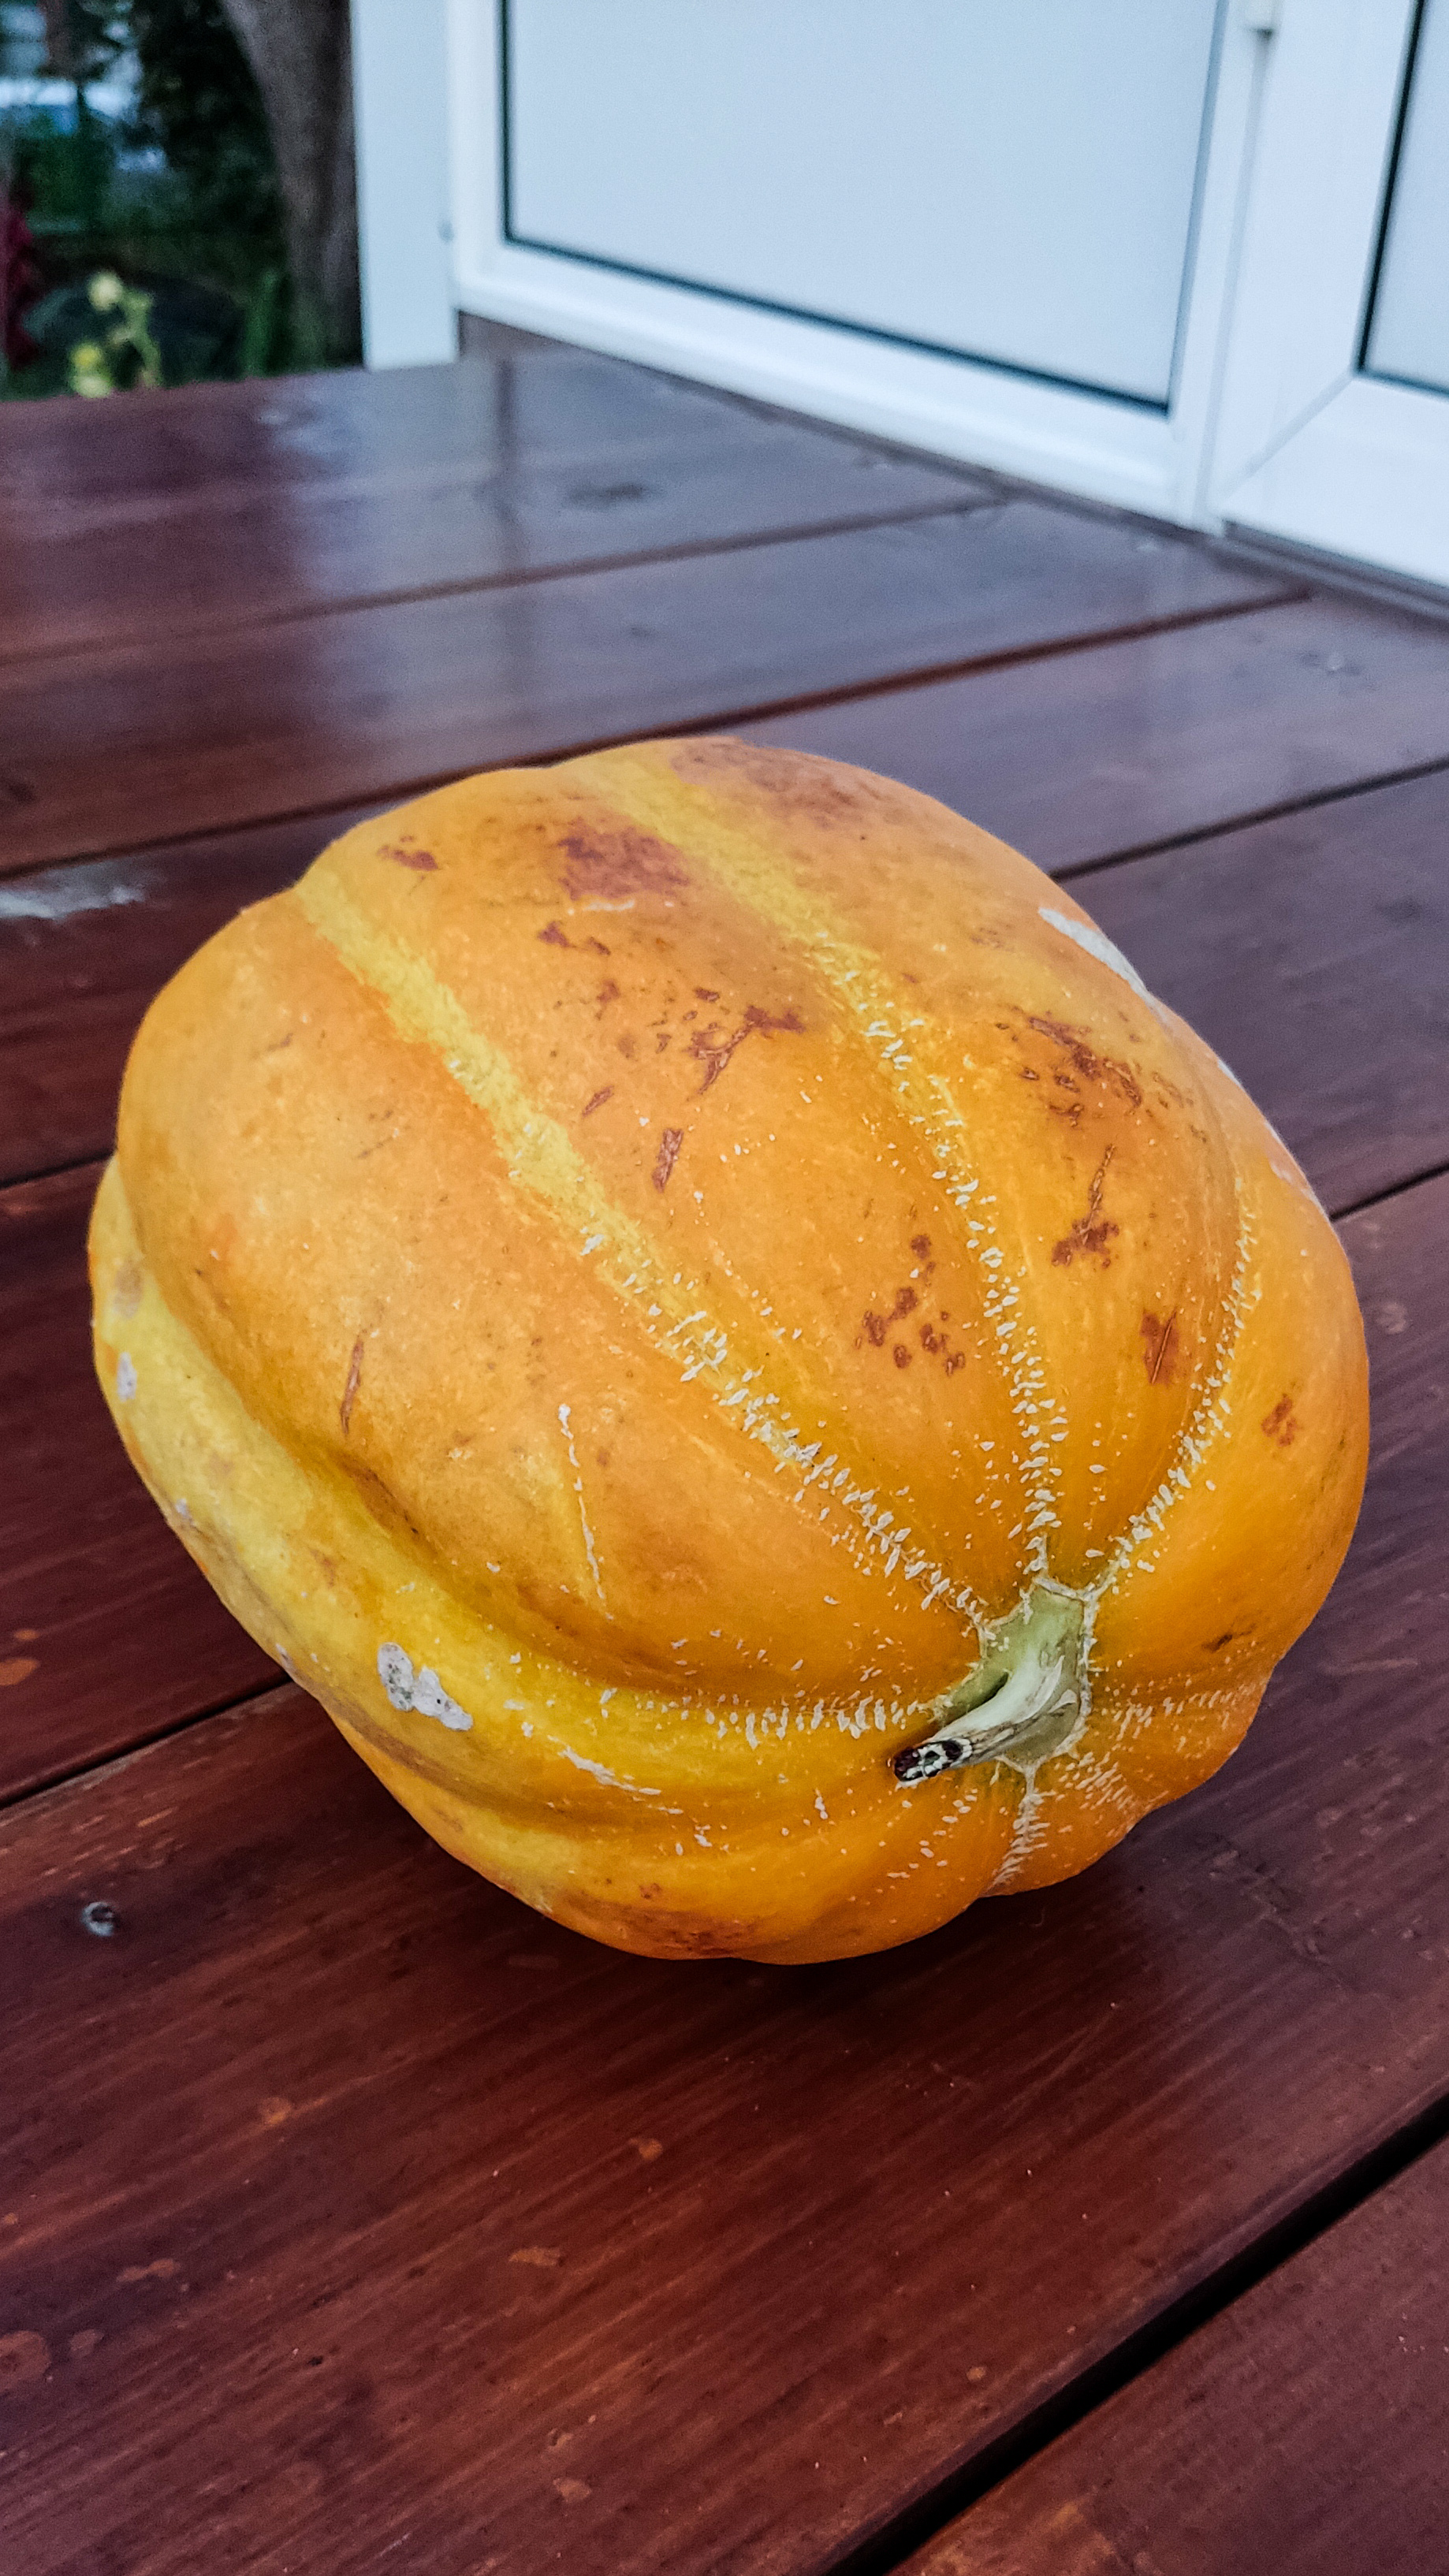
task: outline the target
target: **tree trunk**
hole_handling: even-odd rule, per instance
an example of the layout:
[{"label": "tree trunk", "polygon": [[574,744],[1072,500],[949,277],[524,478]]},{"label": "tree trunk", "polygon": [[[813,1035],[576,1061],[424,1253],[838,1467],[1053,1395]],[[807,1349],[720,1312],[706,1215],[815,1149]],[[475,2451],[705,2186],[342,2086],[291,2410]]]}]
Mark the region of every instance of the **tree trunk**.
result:
[{"label": "tree trunk", "polygon": [[317,335],[320,356],[343,362],[360,356],[360,303],[348,0],[223,0],[223,6],[256,76],[270,128],[283,207],[293,285],[301,308],[299,319]]},{"label": "tree trunk", "polygon": [[41,0],[47,51],[46,58],[48,67],[62,78],[75,80],[74,55],[68,0]]}]

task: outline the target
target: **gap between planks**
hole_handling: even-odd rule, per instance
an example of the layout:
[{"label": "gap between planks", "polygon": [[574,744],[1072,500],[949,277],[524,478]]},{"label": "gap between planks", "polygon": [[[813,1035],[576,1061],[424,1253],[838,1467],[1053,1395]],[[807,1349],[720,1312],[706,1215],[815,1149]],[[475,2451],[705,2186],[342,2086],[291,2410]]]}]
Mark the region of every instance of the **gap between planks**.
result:
[{"label": "gap between planks", "polygon": [[[231,832],[301,821],[366,805],[381,811],[464,778],[495,769],[545,767],[648,739],[679,739],[906,692],[932,683],[1075,656],[1116,645],[1214,625],[1307,602],[1319,594],[1305,584],[1268,595],[997,650],[802,694],[695,712],[685,718],[658,722],[643,736],[637,727],[588,737],[465,768],[450,767],[351,789],[346,797],[287,804],[223,821],[157,834],[85,842],[61,854],[27,860],[8,870],[0,858],[0,883],[74,864],[162,852],[174,844],[220,838]],[[935,513],[925,515],[976,516],[978,512]],[[385,604],[369,599],[364,610]]]},{"label": "gap between planks", "polygon": [[1056,2441],[1129,2386],[1449,2139],[1448,2091],[1436,2097],[1303,2201],[1294,2211],[1242,2245],[1153,2319],[1074,2377],[974,2460],[968,2469],[947,2478],[872,2536],[829,2563],[820,2576],[891,2576],[932,2540]]},{"label": "gap between planks", "polygon": [[1288,799],[1248,810],[1242,813],[1060,866],[1051,872],[1055,883],[1067,883],[1089,879],[1137,860],[1197,846],[1202,841],[1240,833],[1266,823],[1284,820],[1294,815],[1338,804],[1359,796],[1432,777],[1449,769],[1449,756],[1442,756],[1321,788],[1307,790]]},{"label": "gap between planks", "polygon": [[[294,605],[236,611],[183,623],[174,632],[200,640],[221,633],[264,630],[373,609],[540,585],[555,581],[765,549],[772,546],[911,524],[923,518],[958,517],[1002,508],[1012,496],[986,492],[953,504],[936,498],[882,512],[848,513],[766,529],[545,563],[474,576],[301,601]],[[103,640],[88,638],[49,645],[39,659],[45,663],[65,663],[124,648],[134,637]],[[0,649],[0,670],[34,661],[23,645]],[[1271,591],[1262,605],[1278,604]]]}]

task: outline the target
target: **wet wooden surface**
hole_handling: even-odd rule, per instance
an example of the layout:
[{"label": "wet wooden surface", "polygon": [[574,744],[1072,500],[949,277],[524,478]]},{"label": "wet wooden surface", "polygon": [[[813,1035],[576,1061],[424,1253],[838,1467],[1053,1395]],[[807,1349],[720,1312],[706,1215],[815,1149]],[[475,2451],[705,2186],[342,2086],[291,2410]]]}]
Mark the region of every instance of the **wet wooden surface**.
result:
[{"label": "wet wooden surface", "polygon": [[910,2576],[1210,2576],[1267,2568],[1276,2576],[1324,2576],[1333,2571],[1432,2569],[1443,2563],[1449,2449],[1449,2147],[1440,2146],[1035,2461],[908,2562]]},{"label": "wet wooden surface", "polygon": [[1092,865],[1449,759],[1449,623],[1321,596],[1169,632],[1104,644],[1084,658],[1025,663],[793,713],[740,728],[750,738],[858,763],[904,781],[969,815],[1055,873]]},{"label": "wet wooden surface", "polygon": [[10,869],[401,792],[476,767],[537,759],[649,732],[715,726],[778,704],[1207,614],[1283,594],[1283,577],[1212,556],[1184,540],[1013,498],[857,531],[288,619],[172,641],[163,625],[148,637],[90,652],[0,663],[0,846]]},{"label": "wet wooden surface", "polygon": [[[628,367],[497,332],[472,367],[49,406],[0,418],[0,1100],[0,1865],[0,2559],[40,2576],[398,2568],[876,2575],[938,2533],[928,2568],[1219,2570],[1431,2564],[1434,2281],[1406,2249],[1440,2220],[1417,2179],[1378,2189],[1379,2165],[1449,2106],[1449,1814],[1442,1779],[1449,1403],[1446,932],[1449,620],[1377,608],[1164,531],[1007,492]],[[732,721],[926,786],[1069,874],[1107,929],[1248,1081],[1346,1222],[1375,1362],[1375,1465],[1350,1565],[1229,1769],[1069,1888],[993,1905],[890,1959],[801,1972],[665,1966],[607,1955],[533,1917],[442,1858],[214,1604],[126,1467],[88,1374],[80,1242],[128,1036],[156,984],[229,912],[289,881],[356,810],[450,769],[648,729]],[[1337,2432],[1323,2337],[1374,2380],[1376,2410]],[[1239,2298],[1329,2196],[1350,2216]],[[218,531],[260,532],[230,604],[214,570]],[[611,492],[591,555],[570,555],[585,488]],[[1267,2426],[1285,2475],[1237,2456]],[[1152,2366],[1098,2404],[1147,2334]],[[1424,2360],[1412,2388],[1393,2376],[1397,2334]],[[851,476],[890,506],[840,510]]]},{"label": "wet wooden surface", "polygon": [[[516,419],[510,368],[472,362],[449,370],[399,370],[374,424],[346,378],[252,392],[245,417],[255,436],[236,458],[170,457],[125,492],[66,489],[63,455],[46,467],[20,433],[0,438],[0,475],[9,449],[21,468],[0,506],[6,569],[0,593],[0,660],[148,638],[160,619],[169,638],[244,627],[383,598],[530,580],[651,554],[694,553],[827,527],[865,526],[994,497],[985,479],[773,417],[747,405],[685,399],[667,411],[634,395],[635,422],[616,416],[612,438],[593,444],[584,407],[571,437],[530,437],[528,418]],[[602,390],[637,372],[595,359],[582,376]]]}]

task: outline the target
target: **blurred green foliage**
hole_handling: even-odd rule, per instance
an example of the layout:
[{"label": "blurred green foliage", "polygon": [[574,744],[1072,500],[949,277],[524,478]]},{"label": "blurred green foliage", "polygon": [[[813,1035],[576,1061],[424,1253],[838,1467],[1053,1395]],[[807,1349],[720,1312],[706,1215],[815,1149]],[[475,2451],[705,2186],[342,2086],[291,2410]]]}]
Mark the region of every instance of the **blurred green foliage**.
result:
[{"label": "blurred green foliage", "polygon": [[[81,389],[74,352],[99,345],[92,299],[96,279],[111,276],[146,299],[147,325],[162,383],[278,372],[325,363],[317,333],[291,289],[273,154],[260,93],[241,48],[217,0],[67,0],[64,29],[67,59],[52,66],[79,84],[75,120],[67,129],[47,109],[21,108],[0,119],[0,188],[24,214],[47,293],[26,308],[22,322],[35,351],[0,380],[0,399]],[[128,56],[140,67],[133,112],[121,121],[91,111],[84,91]],[[98,369],[79,365],[89,392],[151,379],[152,365],[118,351]]]}]

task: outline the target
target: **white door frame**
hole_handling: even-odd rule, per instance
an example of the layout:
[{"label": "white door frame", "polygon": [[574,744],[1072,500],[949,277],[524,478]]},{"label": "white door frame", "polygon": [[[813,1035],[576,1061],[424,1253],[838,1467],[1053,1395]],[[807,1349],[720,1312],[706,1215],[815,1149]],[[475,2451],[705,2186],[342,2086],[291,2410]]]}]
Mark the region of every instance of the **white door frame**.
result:
[{"label": "white door frame", "polygon": [[1221,382],[1227,305],[1232,290],[1266,53],[1265,0],[1220,0],[1215,91],[1199,182],[1185,320],[1172,403],[1166,411],[1053,385],[1003,368],[902,347],[863,331],[792,318],[716,295],[635,277],[507,241],[502,221],[500,15],[506,0],[448,0],[450,153],[456,290],[461,309],[664,368],[888,438],[1186,523],[1201,523],[1207,505],[1208,453]]},{"label": "white door frame", "polygon": [[1210,486],[1211,506],[1223,521],[1430,582],[1449,585],[1449,398],[1359,372],[1407,51],[1416,17],[1416,0],[1284,0],[1280,29],[1271,50]]},{"label": "white door frame", "polygon": [[445,0],[350,0],[351,42],[364,361],[372,369],[449,361],[457,352],[450,188],[445,146],[449,71]]}]

